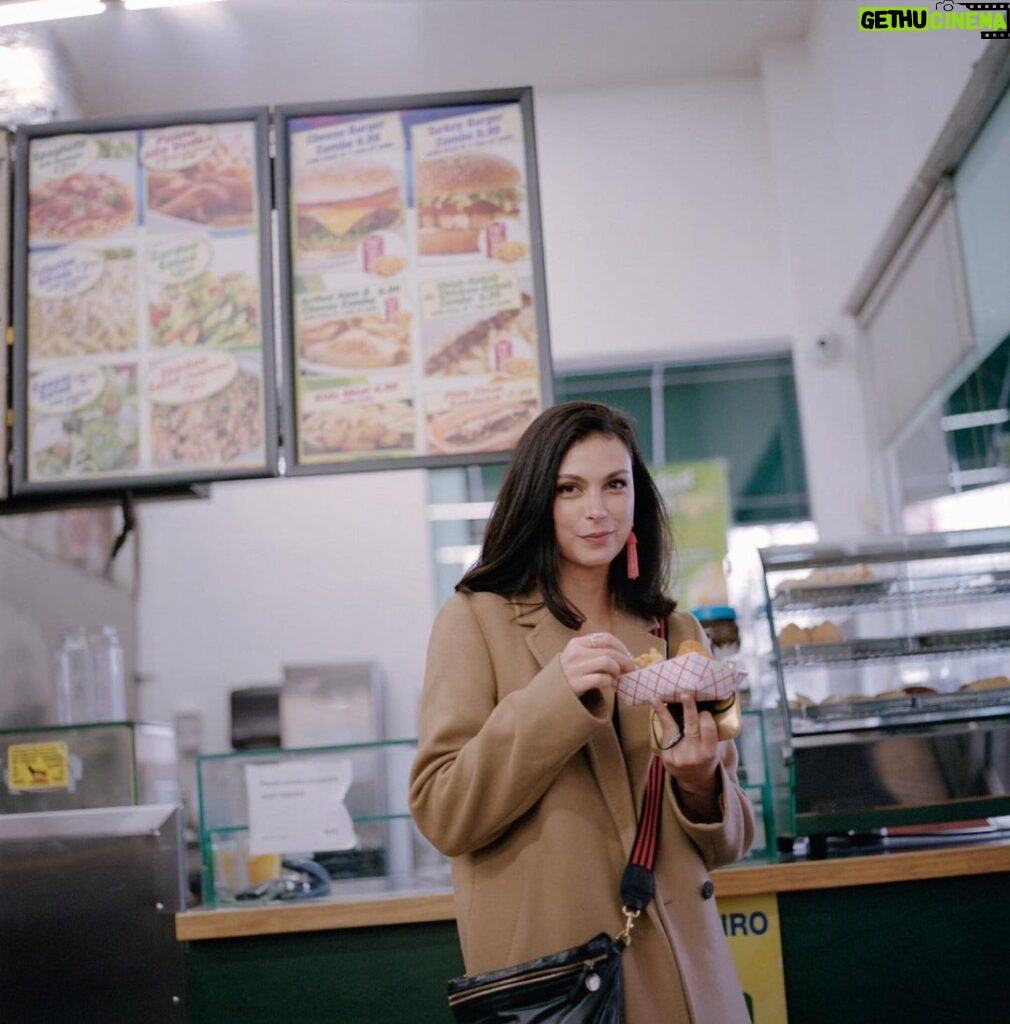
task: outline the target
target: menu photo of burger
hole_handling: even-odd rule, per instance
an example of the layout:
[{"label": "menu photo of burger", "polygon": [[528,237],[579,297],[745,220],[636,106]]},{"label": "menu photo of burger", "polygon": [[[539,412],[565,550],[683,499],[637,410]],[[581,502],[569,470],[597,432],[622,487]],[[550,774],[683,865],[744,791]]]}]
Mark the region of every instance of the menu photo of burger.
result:
[{"label": "menu photo of burger", "polygon": [[480,150],[465,150],[418,160],[416,164],[414,184],[418,223],[418,251],[421,256],[490,255],[510,262],[524,257],[529,252],[523,222],[523,191],[521,174],[518,165],[499,153]]},{"label": "menu photo of burger", "polygon": [[355,264],[355,270],[364,265],[364,243],[370,236],[385,239],[382,255],[397,255],[396,250],[403,242],[393,233],[404,223],[405,213],[401,178],[389,164],[376,159],[347,158],[302,170],[294,178],[293,199],[295,224],[294,241],[296,265],[309,266]]}]

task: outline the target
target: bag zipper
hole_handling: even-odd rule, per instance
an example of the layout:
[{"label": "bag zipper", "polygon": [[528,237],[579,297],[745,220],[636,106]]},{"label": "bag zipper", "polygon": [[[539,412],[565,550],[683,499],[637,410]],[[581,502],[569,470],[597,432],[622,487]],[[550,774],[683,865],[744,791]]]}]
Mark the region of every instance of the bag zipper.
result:
[{"label": "bag zipper", "polygon": [[607,954],[559,967],[545,968],[538,972],[496,982],[492,982],[470,990],[449,996],[449,1005],[452,1006],[463,1003],[471,999],[534,982],[548,980],[584,970],[591,970],[599,963],[607,959]]}]

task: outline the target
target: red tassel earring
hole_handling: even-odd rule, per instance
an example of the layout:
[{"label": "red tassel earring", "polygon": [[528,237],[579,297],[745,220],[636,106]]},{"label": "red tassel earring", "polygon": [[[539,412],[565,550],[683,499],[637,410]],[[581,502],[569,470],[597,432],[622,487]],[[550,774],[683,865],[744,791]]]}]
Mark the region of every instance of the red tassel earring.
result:
[{"label": "red tassel earring", "polygon": [[630,581],[639,578],[639,567],[637,547],[637,539],[634,531],[630,532],[626,542],[627,560],[627,576]]}]

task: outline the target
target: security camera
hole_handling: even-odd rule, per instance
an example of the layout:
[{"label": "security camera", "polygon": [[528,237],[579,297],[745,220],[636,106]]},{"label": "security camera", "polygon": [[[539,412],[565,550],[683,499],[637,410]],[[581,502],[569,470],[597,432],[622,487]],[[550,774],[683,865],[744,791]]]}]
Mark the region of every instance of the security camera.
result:
[{"label": "security camera", "polygon": [[810,351],[811,358],[816,362],[824,364],[835,361],[839,356],[842,346],[841,338],[836,333],[825,333],[814,338]]}]

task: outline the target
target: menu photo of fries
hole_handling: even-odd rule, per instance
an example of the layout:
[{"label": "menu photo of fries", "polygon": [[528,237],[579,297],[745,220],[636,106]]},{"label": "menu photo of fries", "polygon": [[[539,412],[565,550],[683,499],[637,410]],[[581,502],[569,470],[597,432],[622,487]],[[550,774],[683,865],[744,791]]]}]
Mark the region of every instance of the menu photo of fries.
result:
[{"label": "menu photo of fries", "polygon": [[212,228],[249,228],[255,225],[254,196],[254,155],[252,125],[223,124],[214,126],[185,126],[157,130],[145,137],[142,159],[145,168],[146,210],[150,213]]}]

